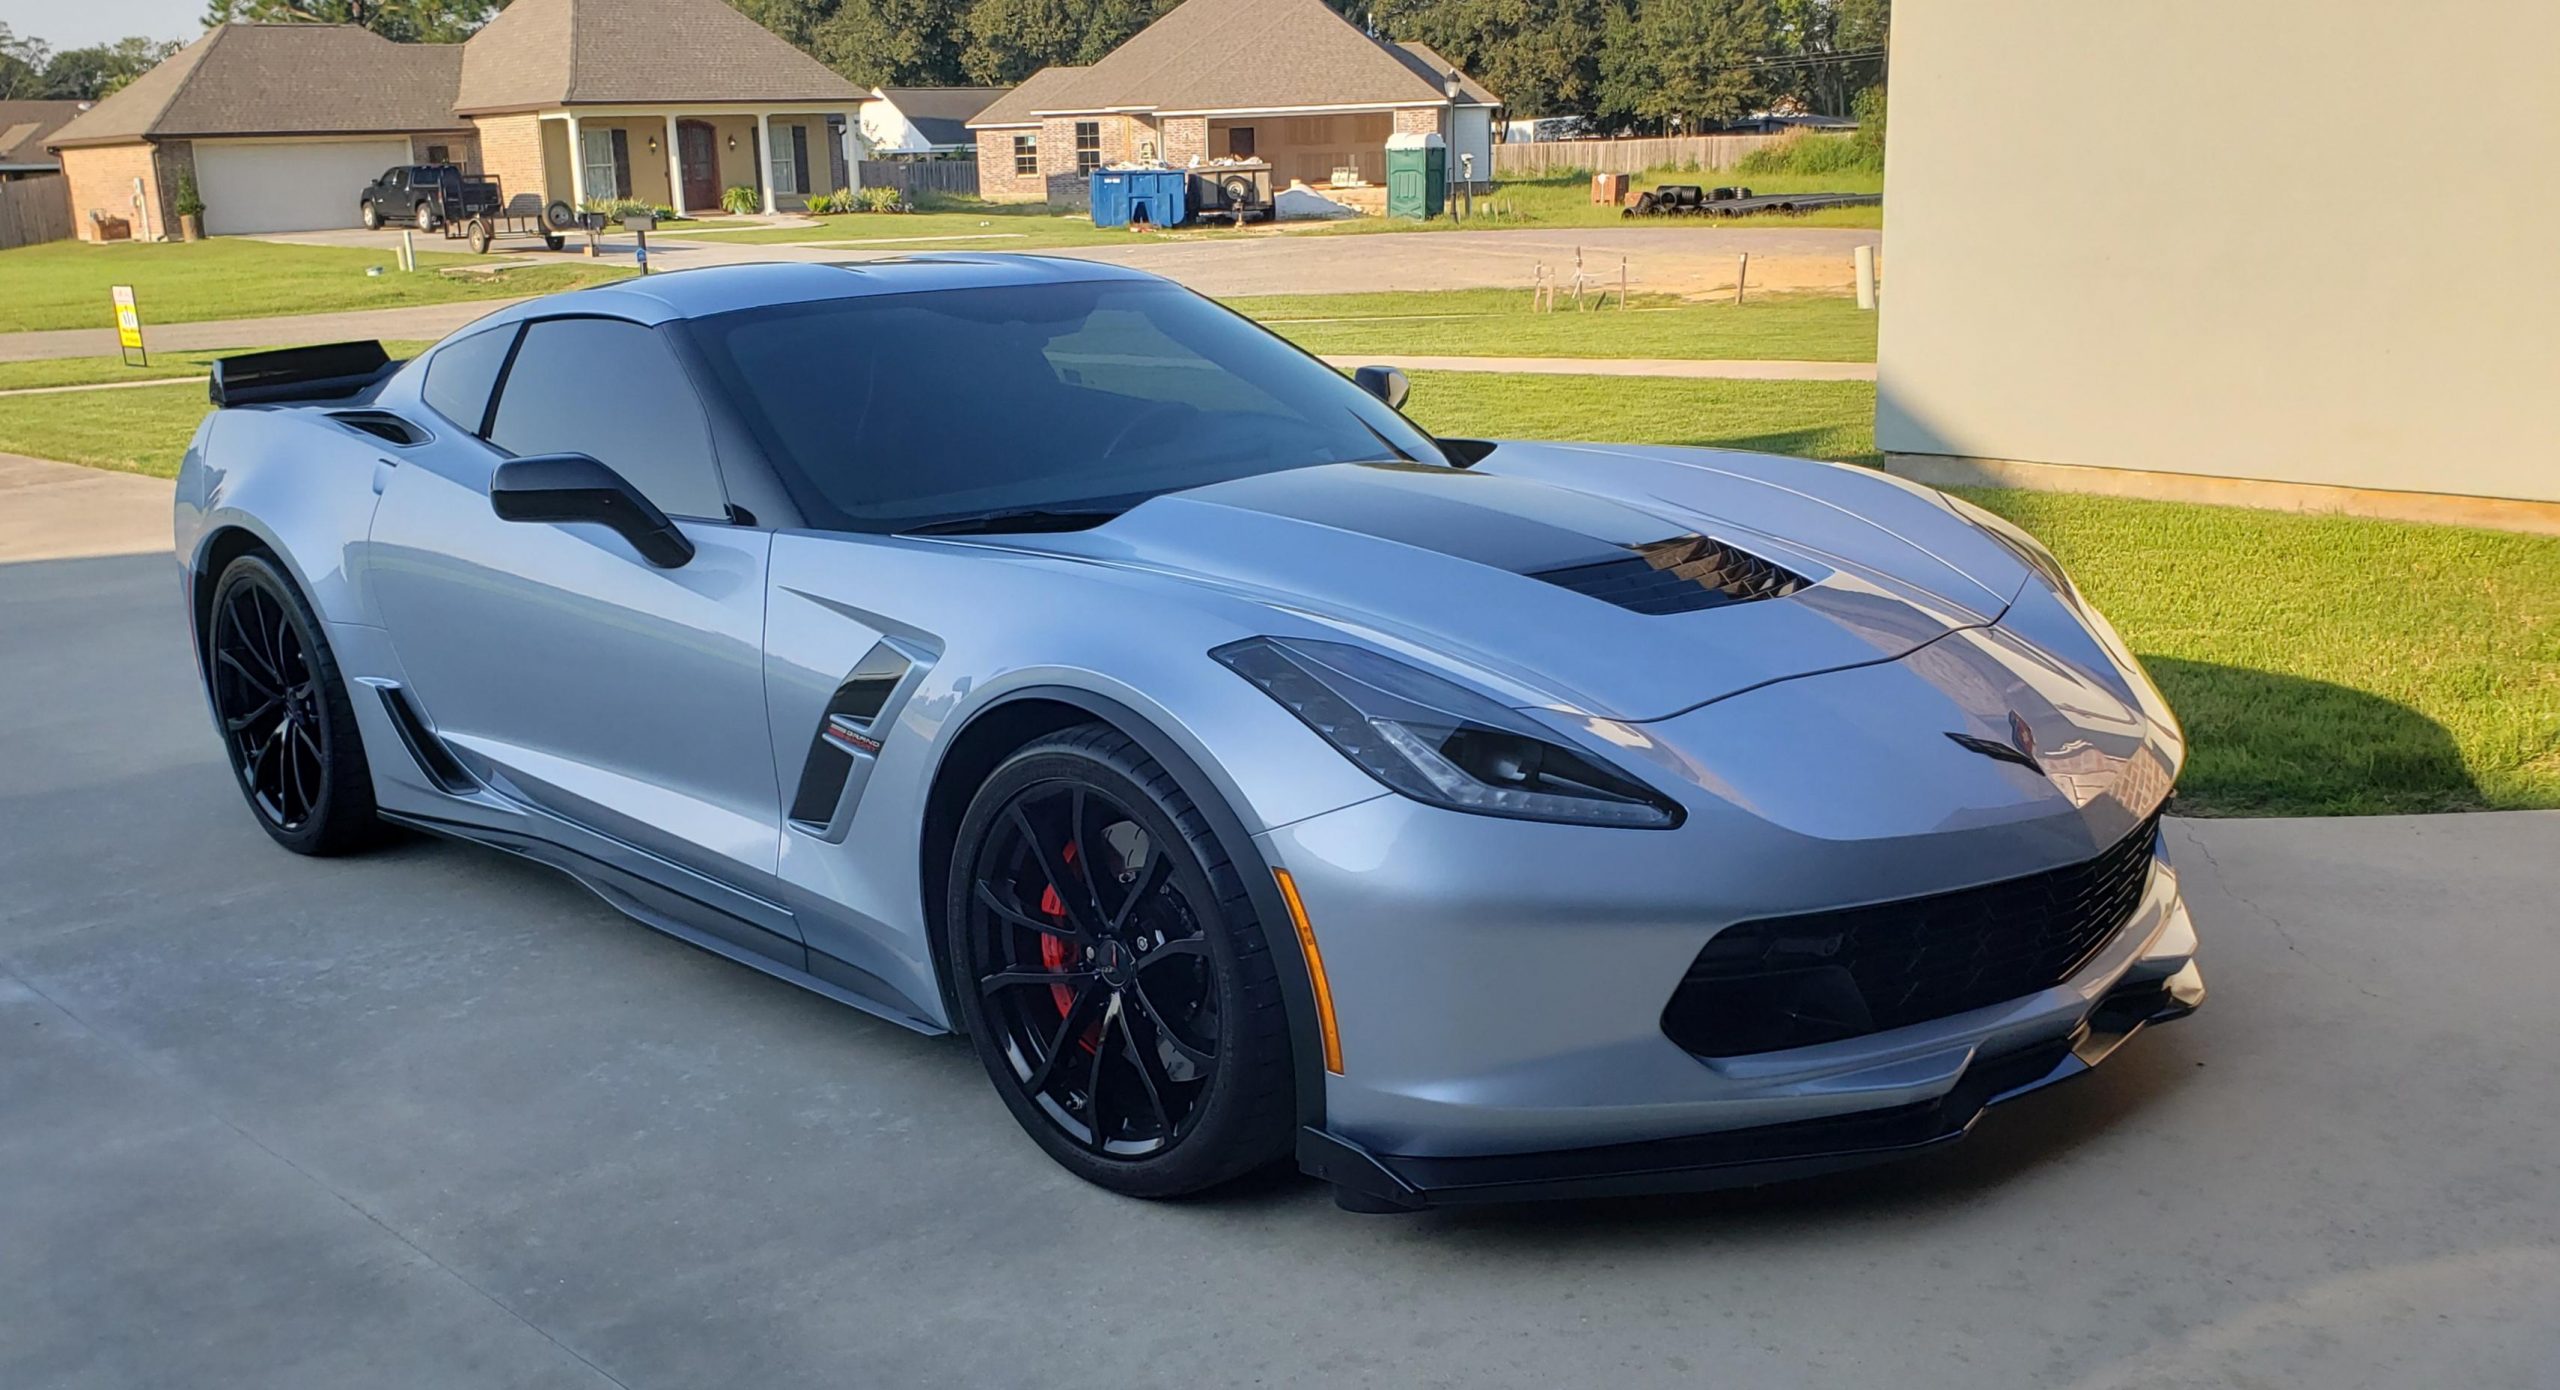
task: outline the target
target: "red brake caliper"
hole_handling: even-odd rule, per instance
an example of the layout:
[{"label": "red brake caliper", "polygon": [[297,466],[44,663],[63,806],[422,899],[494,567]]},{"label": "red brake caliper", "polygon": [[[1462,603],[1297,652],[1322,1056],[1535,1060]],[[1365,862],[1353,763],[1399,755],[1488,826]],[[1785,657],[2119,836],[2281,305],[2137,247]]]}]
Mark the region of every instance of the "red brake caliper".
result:
[{"label": "red brake caliper", "polygon": [[[1073,943],[1065,937],[1044,933],[1039,940],[1044,967],[1053,972],[1071,969],[1076,959]],[[1043,890],[1037,909],[1053,921],[1064,925],[1067,919],[1065,905],[1055,885],[1046,885]],[[1076,993],[1064,984],[1053,984],[1050,988],[1058,1012],[1063,1019],[1073,1005]],[[1078,1042],[1088,1053],[1098,1050],[1100,1025],[1098,1020]],[[1061,855],[1065,863],[1072,866],[1078,857],[1078,845],[1070,841]]]}]

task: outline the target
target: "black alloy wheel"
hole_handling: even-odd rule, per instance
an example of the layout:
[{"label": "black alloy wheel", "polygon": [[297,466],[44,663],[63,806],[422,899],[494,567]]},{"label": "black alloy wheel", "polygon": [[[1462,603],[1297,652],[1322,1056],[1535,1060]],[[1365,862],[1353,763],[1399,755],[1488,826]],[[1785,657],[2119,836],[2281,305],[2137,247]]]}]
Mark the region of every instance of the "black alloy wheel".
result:
[{"label": "black alloy wheel", "polygon": [[236,559],[225,571],[214,595],[207,646],[207,674],[214,710],[235,775],[262,828],[287,849],[309,854],[341,853],[372,838],[378,827],[362,745],[339,671],[307,606],[270,560],[255,554]]},{"label": "black alloy wheel", "polygon": [[1236,872],[1171,778],[1115,730],[1090,726],[1035,743],[997,769],[968,812],[955,856],[951,910],[956,995],[982,1060],[1018,1120],[1059,1162],[1095,1183],[1133,1195],[1170,1196],[1200,1190],[1268,1162],[1285,1149],[1294,1107],[1287,1034],[1272,964]]}]

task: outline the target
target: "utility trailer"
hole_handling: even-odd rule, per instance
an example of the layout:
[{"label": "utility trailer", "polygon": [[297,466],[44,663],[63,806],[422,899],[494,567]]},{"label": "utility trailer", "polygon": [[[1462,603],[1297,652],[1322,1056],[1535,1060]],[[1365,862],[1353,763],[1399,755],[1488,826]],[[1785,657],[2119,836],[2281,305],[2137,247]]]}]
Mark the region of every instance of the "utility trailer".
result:
[{"label": "utility trailer", "polygon": [[499,237],[539,237],[547,250],[563,250],[567,232],[581,228],[581,218],[566,201],[554,200],[546,206],[537,194],[520,194],[510,198],[501,196],[489,210],[475,212],[463,220],[446,220],[441,227],[447,240],[464,240],[475,253],[486,254]]}]

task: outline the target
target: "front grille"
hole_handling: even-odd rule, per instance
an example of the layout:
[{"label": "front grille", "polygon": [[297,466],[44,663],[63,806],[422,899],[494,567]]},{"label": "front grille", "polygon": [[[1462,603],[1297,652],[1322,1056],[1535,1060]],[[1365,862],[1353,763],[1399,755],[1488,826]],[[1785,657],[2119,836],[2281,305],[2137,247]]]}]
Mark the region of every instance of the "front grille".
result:
[{"label": "front grille", "polygon": [[1631,547],[1633,554],[1623,558],[1535,573],[1530,576],[1646,615],[1670,615],[1760,599],[1784,597],[1806,586],[1808,580],[1767,560],[1706,536],[1687,535]]},{"label": "front grille", "polygon": [[1736,1056],[1822,1043],[1924,1022],[2030,994],[2060,983],[2082,968],[2128,921],[2149,885],[2158,827],[2157,813],[2116,845],[2083,863],[1968,889],[1889,903],[1741,923],[1722,931],[1700,952],[1664,1011],[1663,1030],[1678,1045],[1700,1056]]}]

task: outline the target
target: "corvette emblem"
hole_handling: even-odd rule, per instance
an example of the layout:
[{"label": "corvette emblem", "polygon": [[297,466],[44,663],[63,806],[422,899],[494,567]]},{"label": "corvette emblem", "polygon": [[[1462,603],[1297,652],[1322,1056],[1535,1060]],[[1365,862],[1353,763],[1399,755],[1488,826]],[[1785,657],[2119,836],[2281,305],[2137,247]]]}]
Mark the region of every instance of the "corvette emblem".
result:
[{"label": "corvette emblem", "polygon": [[2021,765],[2041,774],[2044,770],[2036,757],[2036,745],[2033,733],[2021,715],[2012,710],[2009,715],[2011,742],[2005,743],[1965,733],[1947,732],[1946,737],[1960,746],[1988,757]]}]

